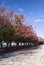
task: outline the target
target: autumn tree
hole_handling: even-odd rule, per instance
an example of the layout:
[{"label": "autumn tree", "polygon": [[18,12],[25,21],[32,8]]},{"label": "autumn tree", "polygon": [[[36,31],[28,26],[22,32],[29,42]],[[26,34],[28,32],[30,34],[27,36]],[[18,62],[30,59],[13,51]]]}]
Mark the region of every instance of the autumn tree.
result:
[{"label": "autumn tree", "polygon": [[[9,11],[7,15],[7,13],[5,14],[6,8],[4,9],[5,8],[1,8],[0,11],[0,12],[4,12],[2,13],[0,13],[0,42],[5,41],[7,44],[8,47],[9,42],[11,46],[11,42],[13,41],[14,32],[14,28],[11,22],[12,22],[11,17],[13,15],[9,14]],[[12,12],[11,11],[11,13],[12,13]]]},{"label": "autumn tree", "polygon": [[14,39],[16,40],[14,40],[17,44],[18,47],[21,36],[21,30],[18,28],[22,27],[22,22],[24,17],[22,16],[24,15],[19,15],[15,14],[14,17],[14,30],[15,28]]},{"label": "autumn tree", "polygon": [[31,43],[31,42],[35,44],[37,41],[37,37],[33,29],[32,25],[28,25],[30,26],[24,24],[23,22],[24,18],[24,16],[22,15],[14,14],[14,11],[10,11],[9,13],[8,9],[6,9],[7,8],[3,7],[1,8],[0,9],[0,42],[5,41],[7,44],[7,46],[9,42],[11,46],[11,42],[14,41],[18,44],[17,45],[18,47],[20,41],[22,44],[22,42],[26,43],[24,42],[28,43],[26,42],[30,43]]}]

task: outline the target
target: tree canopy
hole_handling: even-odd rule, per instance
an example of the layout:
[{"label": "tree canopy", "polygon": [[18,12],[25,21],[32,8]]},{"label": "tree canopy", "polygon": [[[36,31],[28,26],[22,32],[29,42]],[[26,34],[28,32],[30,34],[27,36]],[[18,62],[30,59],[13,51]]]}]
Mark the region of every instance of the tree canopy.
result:
[{"label": "tree canopy", "polygon": [[15,15],[14,11],[10,11],[10,13],[7,8],[4,7],[0,8],[0,42],[3,41],[7,42],[6,41],[12,42],[13,41],[20,43],[18,42],[26,42],[30,43],[28,42],[36,43],[38,40],[37,36],[34,31],[32,25],[26,25],[23,23],[24,19],[23,21],[24,17],[25,16],[16,14]]}]

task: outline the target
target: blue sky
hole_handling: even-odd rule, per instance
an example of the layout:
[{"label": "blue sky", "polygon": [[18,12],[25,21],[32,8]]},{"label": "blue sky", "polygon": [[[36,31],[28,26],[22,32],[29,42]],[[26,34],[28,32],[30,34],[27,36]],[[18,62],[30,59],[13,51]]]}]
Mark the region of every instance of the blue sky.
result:
[{"label": "blue sky", "polygon": [[10,10],[14,10],[16,13],[20,14],[24,14],[25,17],[24,22],[24,23],[28,25],[32,24],[35,31],[39,37],[43,37],[44,39],[44,0],[0,0],[0,6],[1,8],[2,4]]}]

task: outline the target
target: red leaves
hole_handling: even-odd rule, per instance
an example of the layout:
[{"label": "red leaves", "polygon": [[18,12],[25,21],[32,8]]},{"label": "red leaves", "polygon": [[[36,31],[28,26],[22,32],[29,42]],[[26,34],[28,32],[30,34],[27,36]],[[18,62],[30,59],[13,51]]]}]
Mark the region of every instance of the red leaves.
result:
[{"label": "red leaves", "polygon": [[2,16],[6,13],[3,13],[7,10],[5,9],[7,8],[3,7],[1,8],[0,9],[0,15]]},{"label": "red leaves", "polygon": [[33,31],[33,30],[32,26],[27,26],[23,24],[22,26],[18,27],[18,30],[21,31],[22,35],[21,33],[21,37],[26,38],[30,38],[36,35],[35,34]]},{"label": "red leaves", "polygon": [[14,11],[10,11],[9,15],[12,16],[14,15]]},{"label": "red leaves", "polygon": [[[7,9],[3,8],[0,9],[0,14],[2,14],[1,12],[3,11],[3,16],[2,15],[0,15],[0,29],[3,25],[7,25],[8,28],[11,29],[12,27],[11,26],[12,25],[11,22],[13,22],[14,21],[14,25],[16,24],[16,26],[14,26],[15,31],[14,34],[16,34],[16,35],[14,35],[14,38],[16,38],[16,39],[20,39],[21,37],[22,39],[33,39],[34,40],[37,39],[35,32],[33,31],[33,28],[32,25],[27,26],[27,25],[23,24],[23,22],[22,21],[24,17],[23,15],[16,15],[16,14],[14,14],[14,11],[8,12],[8,14],[5,15],[4,11]],[[9,31],[11,32],[11,30],[9,30],[7,32],[9,32]],[[13,20],[13,17],[14,17],[14,20]],[[17,32],[15,33],[15,32]],[[13,33],[13,32],[12,32]],[[7,34],[8,34],[8,33]],[[9,33],[10,34],[10,33]],[[11,37],[11,36],[10,36]],[[16,36],[16,37],[15,37]]]},{"label": "red leaves", "polygon": [[20,15],[20,18],[23,19],[25,17],[22,15]]}]

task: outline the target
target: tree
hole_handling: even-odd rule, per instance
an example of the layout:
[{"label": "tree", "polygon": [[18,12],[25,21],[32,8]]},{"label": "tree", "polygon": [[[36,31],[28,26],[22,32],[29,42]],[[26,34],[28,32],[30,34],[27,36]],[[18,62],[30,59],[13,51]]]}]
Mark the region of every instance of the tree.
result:
[{"label": "tree", "polygon": [[22,21],[24,17],[22,16],[24,15],[16,15],[15,13],[14,18],[14,30],[15,28],[14,39],[16,40],[14,40],[17,44],[18,47],[19,43],[21,37],[21,33],[20,28],[22,25]]},{"label": "tree", "polygon": [[[5,41],[7,44],[8,47],[9,42],[11,46],[11,42],[13,41],[14,32],[14,28],[11,22],[12,22],[10,15],[11,14],[5,14],[4,10],[5,11],[7,9],[1,8],[0,11],[4,13],[3,14],[3,16],[1,12],[0,14],[0,42]],[[2,11],[2,10],[3,10],[4,11]],[[1,44],[2,44],[2,43],[1,42]]]},{"label": "tree", "polygon": [[[18,47],[20,41],[21,43],[23,42],[26,43],[24,42],[28,43],[26,42],[31,43],[35,44],[38,40],[38,39],[33,29],[32,25],[28,25],[30,26],[23,24],[24,17],[25,16],[21,15],[14,14],[14,11],[10,11],[10,13],[5,7],[1,7],[3,8],[0,8],[0,42],[5,41],[7,44],[8,47],[9,42],[11,47],[11,42],[14,41],[18,44],[17,45]],[[24,45],[25,45],[25,44],[24,43]]]},{"label": "tree", "polygon": [[[25,42],[32,43],[34,42],[35,43],[35,41],[37,42],[37,37],[34,31],[33,31],[32,25],[29,26],[27,26],[23,24],[17,28],[17,33],[19,33],[18,35],[20,36],[16,36],[19,37],[20,40],[19,40],[19,42],[24,42],[25,43]],[[20,33],[19,32],[20,32]]]}]

